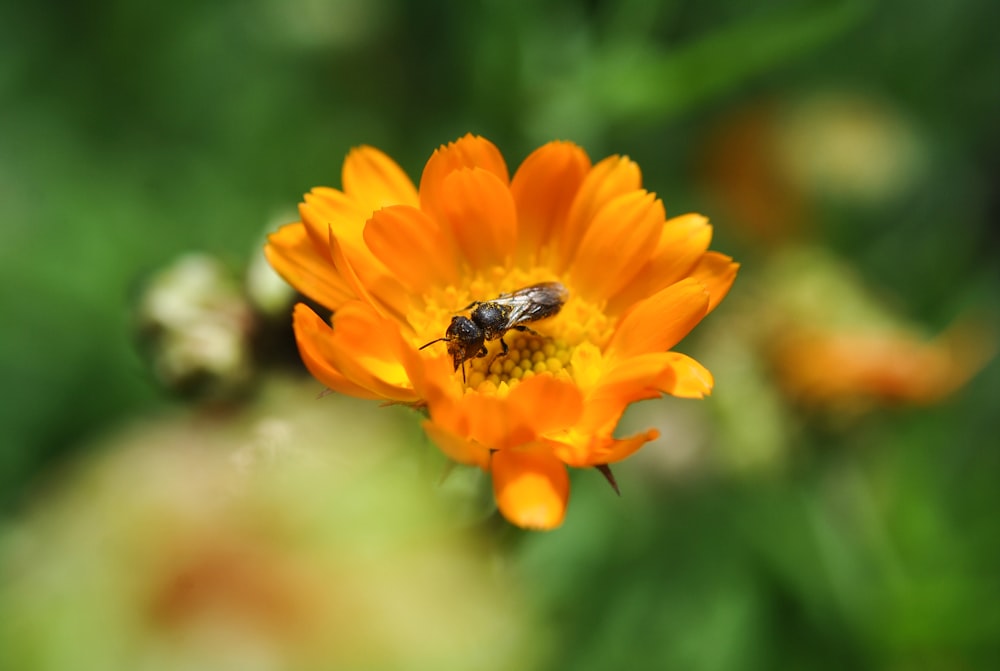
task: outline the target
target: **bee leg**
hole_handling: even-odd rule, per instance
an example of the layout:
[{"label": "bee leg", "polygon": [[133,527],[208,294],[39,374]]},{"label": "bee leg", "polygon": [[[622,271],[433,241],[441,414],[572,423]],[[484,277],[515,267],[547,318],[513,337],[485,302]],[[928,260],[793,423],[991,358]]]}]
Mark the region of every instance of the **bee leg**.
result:
[{"label": "bee leg", "polygon": [[461,367],[463,375],[463,384],[466,384],[466,373],[464,365],[464,360],[461,365]]},{"label": "bee leg", "polygon": [[524,325],[516,325],[511,327],[512,329],[517,331],[530,333],[530,334],[541,337],[541,334],[528,327]]},{"label": "bee leg", "polygon": [[[502,347],[502,351],[494,356],[489,363],[487,367],[487,373],[490,370],[494,362],[499,358],[506,355],[509,351],[509,347],[502,337],[499,339]],[[479,356],[485,356],[486,353],[484,345],[484,352]]]}]

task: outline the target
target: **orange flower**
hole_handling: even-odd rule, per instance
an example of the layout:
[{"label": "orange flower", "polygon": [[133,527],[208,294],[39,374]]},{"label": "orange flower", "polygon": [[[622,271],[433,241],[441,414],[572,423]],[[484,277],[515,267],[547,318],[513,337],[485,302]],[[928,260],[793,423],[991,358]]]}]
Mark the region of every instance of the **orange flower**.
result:
[{"label": "orange flower", "polygon": [[[546,144],[527,157],[511,179],[500,151],[484,138],[469,135],[437,150],[426,163],[418,191],[397,164],[375,148],[361,147],[348,154],[342,173],[343,190],[316,187],[299,207],[302,220],[271,235],[266,251],[270,263],[299,291],[334,312],[330,322],[301,303],[294,310],[294,329],[303,361],[314,376],[332,390],[355,396],[427,406],[425,430],[450,459],[491,471],[498,508],[513,524],[549,530],[563,521],[569,491],[567,467],[607,467],[656,437],[655,430],[618,440],[612,433],[628,403],[662,394],[697,398],[711,392],[712,375],[695,360],[670,350],[727,294],[739,267],[729,257],[707,250],[712,230],[704,216],[689,214],[667,220],[662,202],[642,188],[639,167],[626,157],[612,156],[594,165],[582,149],[565,141]],[[471,304],[544,281],[558,281],[568,289],[568,298],[558,314],[530,325],[535,333],[507,332],[508,354],[501,357],[498,342],[488,341],[489,354],[455,367],[444,343],[420,347],[444,335],[452,317]]]},{"label": "orange flower", "polygon": [[786,328],[784,336],[777,338],[773,353],[781,383],[801,403],[836,410],[859,412],[878,402],[923,405],[937,403],[963,386],[994,356],[993,340],[984,328],[962,322],[932,341],[925,341],[910,333],[900,330],[864,328],[825,330],[803,326]]}]

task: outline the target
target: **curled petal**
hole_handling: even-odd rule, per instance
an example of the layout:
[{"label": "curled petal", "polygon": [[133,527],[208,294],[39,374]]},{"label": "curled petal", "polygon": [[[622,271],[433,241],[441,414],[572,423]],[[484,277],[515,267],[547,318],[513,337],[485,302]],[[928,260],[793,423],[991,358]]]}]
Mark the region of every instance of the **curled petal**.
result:
[{"label": "curled petal", "polygon": [[418,194],[411,180],[395,161],[379,150],[369,146],[361,146],[350,151],[344,163],[342,171],[342,183],[346,194],[356,203],[358,208],[367,215],[383,207],[399,204],[414,206],[418,204]]},{"label": "curled petal", "polygon": [[346,377],[389,398],[402,401],[414,401],[418,398],[413,389],[406,363],[414,359],[411,346],[403,340],[396,323],[379,315],[371,306],[359,301],[354,301],[344,305],[333,316],[333,331],[334,339],[331,345],[331,354],[334,364]]},{"label": "curled petal", "polygon": [[562,524],[569,495],[569,478],[565,466],[543,445],[532,444],[509,450],[502,450],[493,454],[491,466],[495,498],[499,509],[504,516],[513,523],[524,528],[544,530],[556,528]]},{"label": "curled petal", "polygon": [[356,300],[343,305],[335,315],[332,328],[302,303],[295,309],[293,322],[303,358],[311,372],[332,389],[339,391],[345,386],[338,379],[344,378],[356,389],[366,390],[362,397],[408,402],[418,400],[403,362],[413,360],[404,350],[410,348],[402,339],[396,326],[392,322],[381,317],[368,305]]},{"label": "curled petal", "polygon": [[300,303],[295,306],[293,317],[296,340],[302,360],[312,375],[330,389],[339,393],[366,399],[385,399],[386,397],[349,380],[338,370],[332,362],[331,344],[333,340],[332,327],[305,305]]},{"label": "curled petal", "polygon": [[319,248],[312,242],[303,223],[288,224],[270,235],[264,252],[272,267],[299,292],[333,311],[347,301],[355,298],[353,291],[333,267],[329,253],[325,247]]},{"label": "curled petal", "polygon": [[606,348],[606,356],[621,359],[652,352],[668,350],[683,338],[706,315],[709,299],[708,290],[697,280],[690,278],[664,289],[638,304],[624,316]]}]

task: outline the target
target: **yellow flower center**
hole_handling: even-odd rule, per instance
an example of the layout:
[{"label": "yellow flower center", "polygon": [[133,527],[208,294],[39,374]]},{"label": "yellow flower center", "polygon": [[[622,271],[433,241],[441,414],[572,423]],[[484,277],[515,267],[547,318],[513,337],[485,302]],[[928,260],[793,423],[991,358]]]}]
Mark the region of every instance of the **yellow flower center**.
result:
[{"label": "yellow flower center", "polygon": [[[563,281],[569,291],[569,297],[558,313],[552,317],[524,324],[534,333],[508,330],[503,337],[508,346],[508,353],[503,355],[500,339],[485,342],[488,351],[487,356],[465,360],[466,389],[479,392],[504,396],[522,380],[538,375],[550,375],[561,379],[574,380],[572,367],[573,353],[580,344],[589,343],[602,349],[612,334],[614,323],[603,313],[603,306],[589,302],[574,294],[572,287],[547,268],[511,269],[497,267],[486,273],[478,274],[459,286],[444,287],[424,295],[422,304],[407,316],[416,333],[415,344],[420,346],[442,336],[455,315],[469,316],[469,306],[474,302],[487,302],[499,296],[540,282]],[[434,347],[446,348],[444,341],[423,350],[430,355],[441,355]],[[455,374],[461,378],[462,373],[459,369]]]}]

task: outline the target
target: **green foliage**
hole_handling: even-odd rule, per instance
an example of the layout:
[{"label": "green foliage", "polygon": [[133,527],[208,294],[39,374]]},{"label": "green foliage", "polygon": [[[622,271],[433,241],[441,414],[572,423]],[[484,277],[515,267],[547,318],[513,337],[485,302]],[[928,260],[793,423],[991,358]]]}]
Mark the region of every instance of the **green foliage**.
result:
[{"label": "green foliage", "polygon": [[[293,219],[300,194],[316,184],[339,185],[340,160],[351,146],[367,142],[388,151],[415,177],[433,148],[471,130],[498,143],[513,168],[537,143],[554,138],[576,140],[594,156],[630,154],[673,214],[695,208],[714,218],[718,248],[739,258],[749,274],[766,256],[733,231],[699,181],[703,152],[721,117],[757,102],[828,89],[851,90],[890,104],[915,126],[929,165],[909,191],[872,206],[824,202],[815,219],[818,243],[848,258],[905,313],[937,330],[966,310],[1000,306],[997,253],[1000,45],[995,37],[1000,5],[986,0],[863,3],[855,0],[800,2],[460,2],[257,0],[247,3],[9,3],[0,9],[0,494],[0,510],[17,515],[22,495],[97,434],[176,401],[157,390],[131,335],[131,297],[144,276],[191,249],[216,254],[241,273],[268,230]],[[879,414],[838,433],[812,426],[797,432],[788,464],[769,474],[699,473],[657,479],[626,467],[617,475],[626,495],[616,500],[596,473],[579,473],[565,529],[524,539],[513,562],[555,631],[550,668],[728,670],[801,669],[984,669],[1000,657],[1000,536],[993,516],[999,506],[996,398],[1000,397],[1000,367],[994,362],[955,397],[937,409]]]}]

